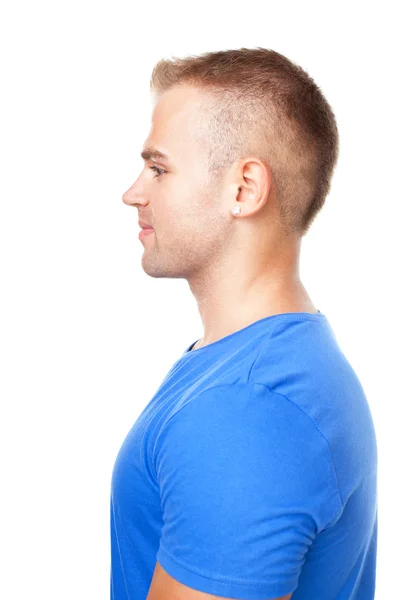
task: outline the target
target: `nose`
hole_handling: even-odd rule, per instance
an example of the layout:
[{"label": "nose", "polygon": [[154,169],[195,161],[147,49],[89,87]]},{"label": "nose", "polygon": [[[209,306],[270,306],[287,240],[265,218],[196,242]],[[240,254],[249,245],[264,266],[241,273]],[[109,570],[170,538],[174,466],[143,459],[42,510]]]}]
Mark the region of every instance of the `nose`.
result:
[{"label": "nose", "polygon": [[122,199],[124,204],[133,206],[138,205],[146,205],[147,203],[144,197],[140,192],[137,186],[136,182],[131,185],[129,189],[123,194]]},{"label": "nose", "polygon": [[128,190],[126,190],[122,197],[122,200],[124,204],[128,205],[132,205],[135,201],[135,196],[134,185],[130,186]]}]

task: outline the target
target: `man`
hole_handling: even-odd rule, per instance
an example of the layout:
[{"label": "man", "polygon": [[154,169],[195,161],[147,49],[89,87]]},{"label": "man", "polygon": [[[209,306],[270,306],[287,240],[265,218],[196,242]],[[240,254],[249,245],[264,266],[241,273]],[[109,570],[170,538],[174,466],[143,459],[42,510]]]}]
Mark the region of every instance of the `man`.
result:
[{"label": "man", "polygon": [[157,93],[150,132],[143,149],[144,170],[123,197],[124,203],[138,208],[143,270],[152,277],[186,278],[197,302],[204,327],[203,339],[189,345],[175,363],[123,442],[113,469],[111,496],[111,598],[117,600],[202,600],[221,598],[288,600],[374,599],[377,538],[377,451],[373,420],[360,382],[340,348],[326,316],[317,309],[298,276],[301,239],[325,201],[338,154],[338,135],[333,111],[308,73],[277,52],[261,48],[222,51],[174,61],[161,61],[153,72],[152,87]]}]

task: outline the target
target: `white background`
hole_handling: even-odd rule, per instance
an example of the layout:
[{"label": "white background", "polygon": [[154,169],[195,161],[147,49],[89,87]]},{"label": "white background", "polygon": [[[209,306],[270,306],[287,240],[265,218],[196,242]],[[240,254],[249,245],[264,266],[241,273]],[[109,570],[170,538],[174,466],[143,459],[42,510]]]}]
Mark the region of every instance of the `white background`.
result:
[{"label": "white background", "polygon": [[190,343],[202,336],[202,323],[186,280],[152,279],[141,270],[142,243],[138,239],[137,210],[122,203],[122,195],[142,170],[140,151],[150,128],[151,106],[149,83],[152,68],[158,59],[230,48],[263,46],[280,52],[306,69],[324,92],[336,115],[340,136],[340,157],[327,203],[303,241],[300,275],[314,303],[328,318],[343,349],[364,386],[374,418],[379,448],[379,500],[377,600],[396,596],[398,585],[398,458],[400,449],[398,428],[399,252],[398,232],[399,204],[399,50],[394,3],[259,2],[194,4],[183,2],[43,2],[4,2],[0,16],[1,86],[0,135],[1,152],[0,227],[1,293],[1,491],[2,598],[81,599],[109,599],[109,489],[113,463],[123,439],[173,363]]}]

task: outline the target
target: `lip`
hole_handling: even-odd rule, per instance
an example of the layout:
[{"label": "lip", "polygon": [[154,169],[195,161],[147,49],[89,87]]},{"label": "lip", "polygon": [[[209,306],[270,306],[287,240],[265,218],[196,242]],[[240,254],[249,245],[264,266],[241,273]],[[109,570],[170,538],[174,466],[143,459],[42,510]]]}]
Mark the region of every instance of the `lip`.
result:
[{"label": "lip", "polygon": [[152,227],[147,223],[141,220],[140,219],[138,223],[139,225],[142,229],[146,229],[148,228],[152,229]]},{"label": "lip", "polygon": [[138,237],[139,237],[140,241],[141,240],[145,237],[154,232],[153,228],[146,227],[141,230]]}]

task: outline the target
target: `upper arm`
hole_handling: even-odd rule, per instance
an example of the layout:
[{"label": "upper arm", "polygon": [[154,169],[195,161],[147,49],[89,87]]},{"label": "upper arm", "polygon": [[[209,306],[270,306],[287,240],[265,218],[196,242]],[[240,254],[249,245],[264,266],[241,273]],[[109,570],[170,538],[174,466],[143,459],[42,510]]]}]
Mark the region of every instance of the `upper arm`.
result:
[{"label": "upper arm", "polygon": [[307,553],[316,535],[337,517],[338,503],[337,486],[327,443],[311,420],[295,403],[259,384],[236,384],[221,385],[203,392],[182,407],[163,426],[154,445],[153,472],[158,482],[163,525],[156,560],[177,584],[162,578],[188,593],[188,588],[213,595],[204,598],[268,599],[285,598],[297,588]]},{"label": "upper arm", "polygon": [[[147,596],[147,600],[230,600],[225,597],[213,595],[187,586],[173,578],[163,568],[157,561],[150,588]],[[290,600],[292,593],[276,598],[265,598],[265,600]]]}]

